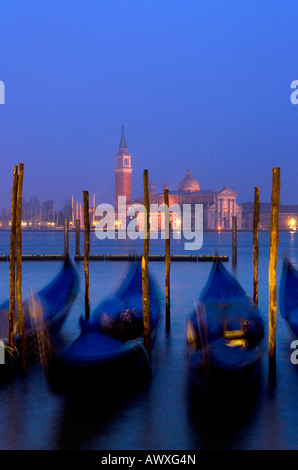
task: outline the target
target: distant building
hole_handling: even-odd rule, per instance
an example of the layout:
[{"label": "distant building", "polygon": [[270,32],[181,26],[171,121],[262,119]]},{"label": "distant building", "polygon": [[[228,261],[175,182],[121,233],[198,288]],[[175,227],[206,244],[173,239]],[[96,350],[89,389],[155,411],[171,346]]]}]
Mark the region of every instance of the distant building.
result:
[{"label": "distant building", "polygon": [[[298,227],[298,206],[292,205],[289,206],[285,205],[280,205],[279,210],[279,230],[286,230],[284,231],[292,230],[296,231]],[[261,230],[270,230],[270,220],[271,216],[270,203],[260,203],[259,228]],[[247,230],[253,230],[253,203],[243,203],[243,228]]]},{"label": "distant building", "polygon": [[[279,213],[279,217],[278,222],[279,226],[279,230],[296,230],[298,222],[298,215],[297,211],[296,213],[291,212],[291,213],[285,212],[287,213],[281,212],[283,213]],[[270,224],[271,214],[272,213],[269,212],[265,213],[261,213],[259,219],[259,229],[262,230],[270,230]]]},{"label": "distant building", "polygon": [[[189,168],[185,176],[180,182],[177,190],[169,190],[169,205],[178,204],[181,208],[185,204],[190,204],[193,212],[195,204],[203,204],[204,230],[232,230],[232,217],[236,215],[238,228],[242,229],[242,207],[236,202],[237,194],[226,185],[222,189],[212,190],[201,190],[199,182],[193,176]],[[129,205],[134,212],[138,212],[139,207],[143,202],[143,197],[132,201],[132,192],[131,175],[132,171],[131,162],[131,157],[128,150],[124,133],[123,126],[118,153],[116,155],[115,182],[116,210],[117,208],[118,196],[126,196],[127,205]],[[164,193],[155,193],[154,185],[151,180],[149,187],[149,194],[150,204],[157,204],[158,206],[164,203]],[[150,226],[159,230],[161,228],[162,218],[160,212],[150,212]],[[172,230],[180,228],[182,221],[177,215],[170,213],[170,226]],[[167,183],[165,182],[164,188],[168,187]]]}]

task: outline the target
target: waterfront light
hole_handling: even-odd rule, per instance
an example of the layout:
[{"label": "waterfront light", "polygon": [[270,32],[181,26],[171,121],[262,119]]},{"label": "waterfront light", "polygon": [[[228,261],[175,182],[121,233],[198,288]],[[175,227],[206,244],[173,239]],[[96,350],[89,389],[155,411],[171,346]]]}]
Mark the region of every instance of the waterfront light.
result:
[{"label": "waterfront light", "polygon": [[289,226],[291,230],[296,231],[296,222],[293,217],[291,220],[290,218],[289,225]]}]

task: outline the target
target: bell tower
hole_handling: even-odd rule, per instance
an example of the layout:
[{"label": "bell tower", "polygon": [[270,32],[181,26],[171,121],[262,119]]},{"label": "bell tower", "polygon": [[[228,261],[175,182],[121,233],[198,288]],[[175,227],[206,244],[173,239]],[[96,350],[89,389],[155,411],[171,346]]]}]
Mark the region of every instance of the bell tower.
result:
[{"label": "bell tower", "polygon": [[122,126],[122,130],[118,153],[116,153],[115,181],[115,204],[116,212],[118,209],[118,196],[125,196],[127,205],[131,203],[132,199],[132,192],[131,175],[132,171],[131,164],[131,156],[128,150],[126,141],[124,133],[124,126]]}]

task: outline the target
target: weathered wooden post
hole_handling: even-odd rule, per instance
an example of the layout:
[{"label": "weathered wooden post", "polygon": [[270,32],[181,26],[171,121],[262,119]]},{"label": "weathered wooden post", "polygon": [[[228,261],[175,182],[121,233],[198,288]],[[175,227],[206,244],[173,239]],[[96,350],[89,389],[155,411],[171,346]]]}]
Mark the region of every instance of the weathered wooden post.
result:
[{"label": "weathered wooden post", "polygon": [[72,207],[72,229],[74,226],[74,202],[73,195],[71,199]]},{"label": "weathered wooden post", "polygon": [[92,224],[93,226],[97,225],[95,223],[95,210],[96,212],[95,205],[95,193],[93,196],[92,211]]},{"label": "weathered wooden post", "polygon": [[64,257],[67,258],[69,254],[69,250],[68,245],[69,247],[68,225],[68,218],[65,218],[64,223]]},{"label": "weathered wooden post", "polygon": [[144,235],[143,244],[142,267],[142,306],[143,314],[144,336],[144,342],[146,350],[148,354],[149,358],[151,358],[151,339],[150,316],[149,293],[149,269],[148,265],[149,255],[149,210],[150,212],[149,203],[148,180],[148,170],[144,170],[143,173],[144,201],[145,210],[144,219]]},{"label": "weathered wooden post", "polygon": [[269,364],[269,381],[270,385],[274,385],[276,378],[276,325],[277,303],[276,274],[277,256],[279,240],[278,222],[279,214],[280,179],[280,168],[273,168],[272,173],[272,184],[271,207],[270,232],[270,245],[269,268],[269,338],[268,342]]},{"label": "weathered wooden post", "polygon": [[89,195],[88,191],[83,191],[84,207],[84,229],[85,233],[84,248],[84,262],[85,284],[85,320],[89,319],[90,315],[90,310],[89,287],[89,262],[90,240],[90,231],[89,208]]},{"label": "weathered wooden post", "polygon": [[169,211],[169,191],[166,187],[164,190],[165,218],[165,287],[166,309],[166,330],[169,331],[170,329],[170,265],[171,261],[170,250],[170,234]]},{"label": "weathered wooden post", "polygon": [[14,333],[15,311],[15,293],[16,287],[15,287],[16,253],[16,212],[17,198],[18,176],[18,167],[15,165],[13,175],[12,195],[11,212],[11,223],[10,246],[10,262],[9,285],[9,330],[8,334],[9,344],[10,349],[13,350],[14,348]]},{"label": "weathered wooden post", "polygon": [[232,218],[232,265],[235,267],[237,263],[237,218],[238,217],[234,216]]},{"label": "weathered wooden post", "polygon": [[79,219],[76,219],[76,256],[79,256],[80,254],[80,223]]},{"label": "weathered wooden post", "polygon": [[255,186],[254,203],[254,208],[253,231],[253,298],[255,305],[258,305],[258,272],[259,250],[259,224],[260,202],[260,188]]},{"label": "weathered wooden post", "polygon": [[23,371],[25,374],[27,369],[26,362],[26,341],[24,319],[23,315],[22,296],[22,231],[21,227],[22,205],[23,178],[24,174],[24,164],[20,162],[18,170],[17,198],[16,213],[16,245],[17,243],[16,252],[16,294],[17,314],[21,349],[22,363],[23,367]]}]

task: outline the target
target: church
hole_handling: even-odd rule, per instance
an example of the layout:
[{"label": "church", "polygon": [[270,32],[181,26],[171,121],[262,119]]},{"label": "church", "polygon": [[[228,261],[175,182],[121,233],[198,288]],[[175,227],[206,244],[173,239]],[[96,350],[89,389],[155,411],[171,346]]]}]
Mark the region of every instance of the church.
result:
[{"label": "church", "polygon": [[[166,182],[164,188],[169,189],[169,207],[174,204],[181,207],[185,204],[189,204],[194,212],[195,204],[203,204],[203,222],[204,230],[232,230],[232,216],[237,217],[237,225],[238,229],[242,229],[242,206],[236,203],[237,193],[225,185],[222,189],[212,190],[202,190],[198,181],[193,177],[190,169],[188,169],[184,178],[182,178],[176,191],[169,188]],[[125,196],[127,205],[137,213],[139,207],[143,202],[143,198],[132,200],[132,175],[131,156],[128,149],[124,132],[124,126],[122,126],[122,130],[118,152],[116,154],[115,179],[115,201],[116,213],[118,208],[118,196]],[[150,204],[160,205],[164,203],[164,193],[155,193],[154,185],[151,180],[149,187],[149,196]],[[161,228],[162,220],[159,213],[154,213],[150,212],[150,228],[155,227],[158,231]],[[174,213],[170,213],[170,227],[172,230],[181,229],[181,219]]]}]

